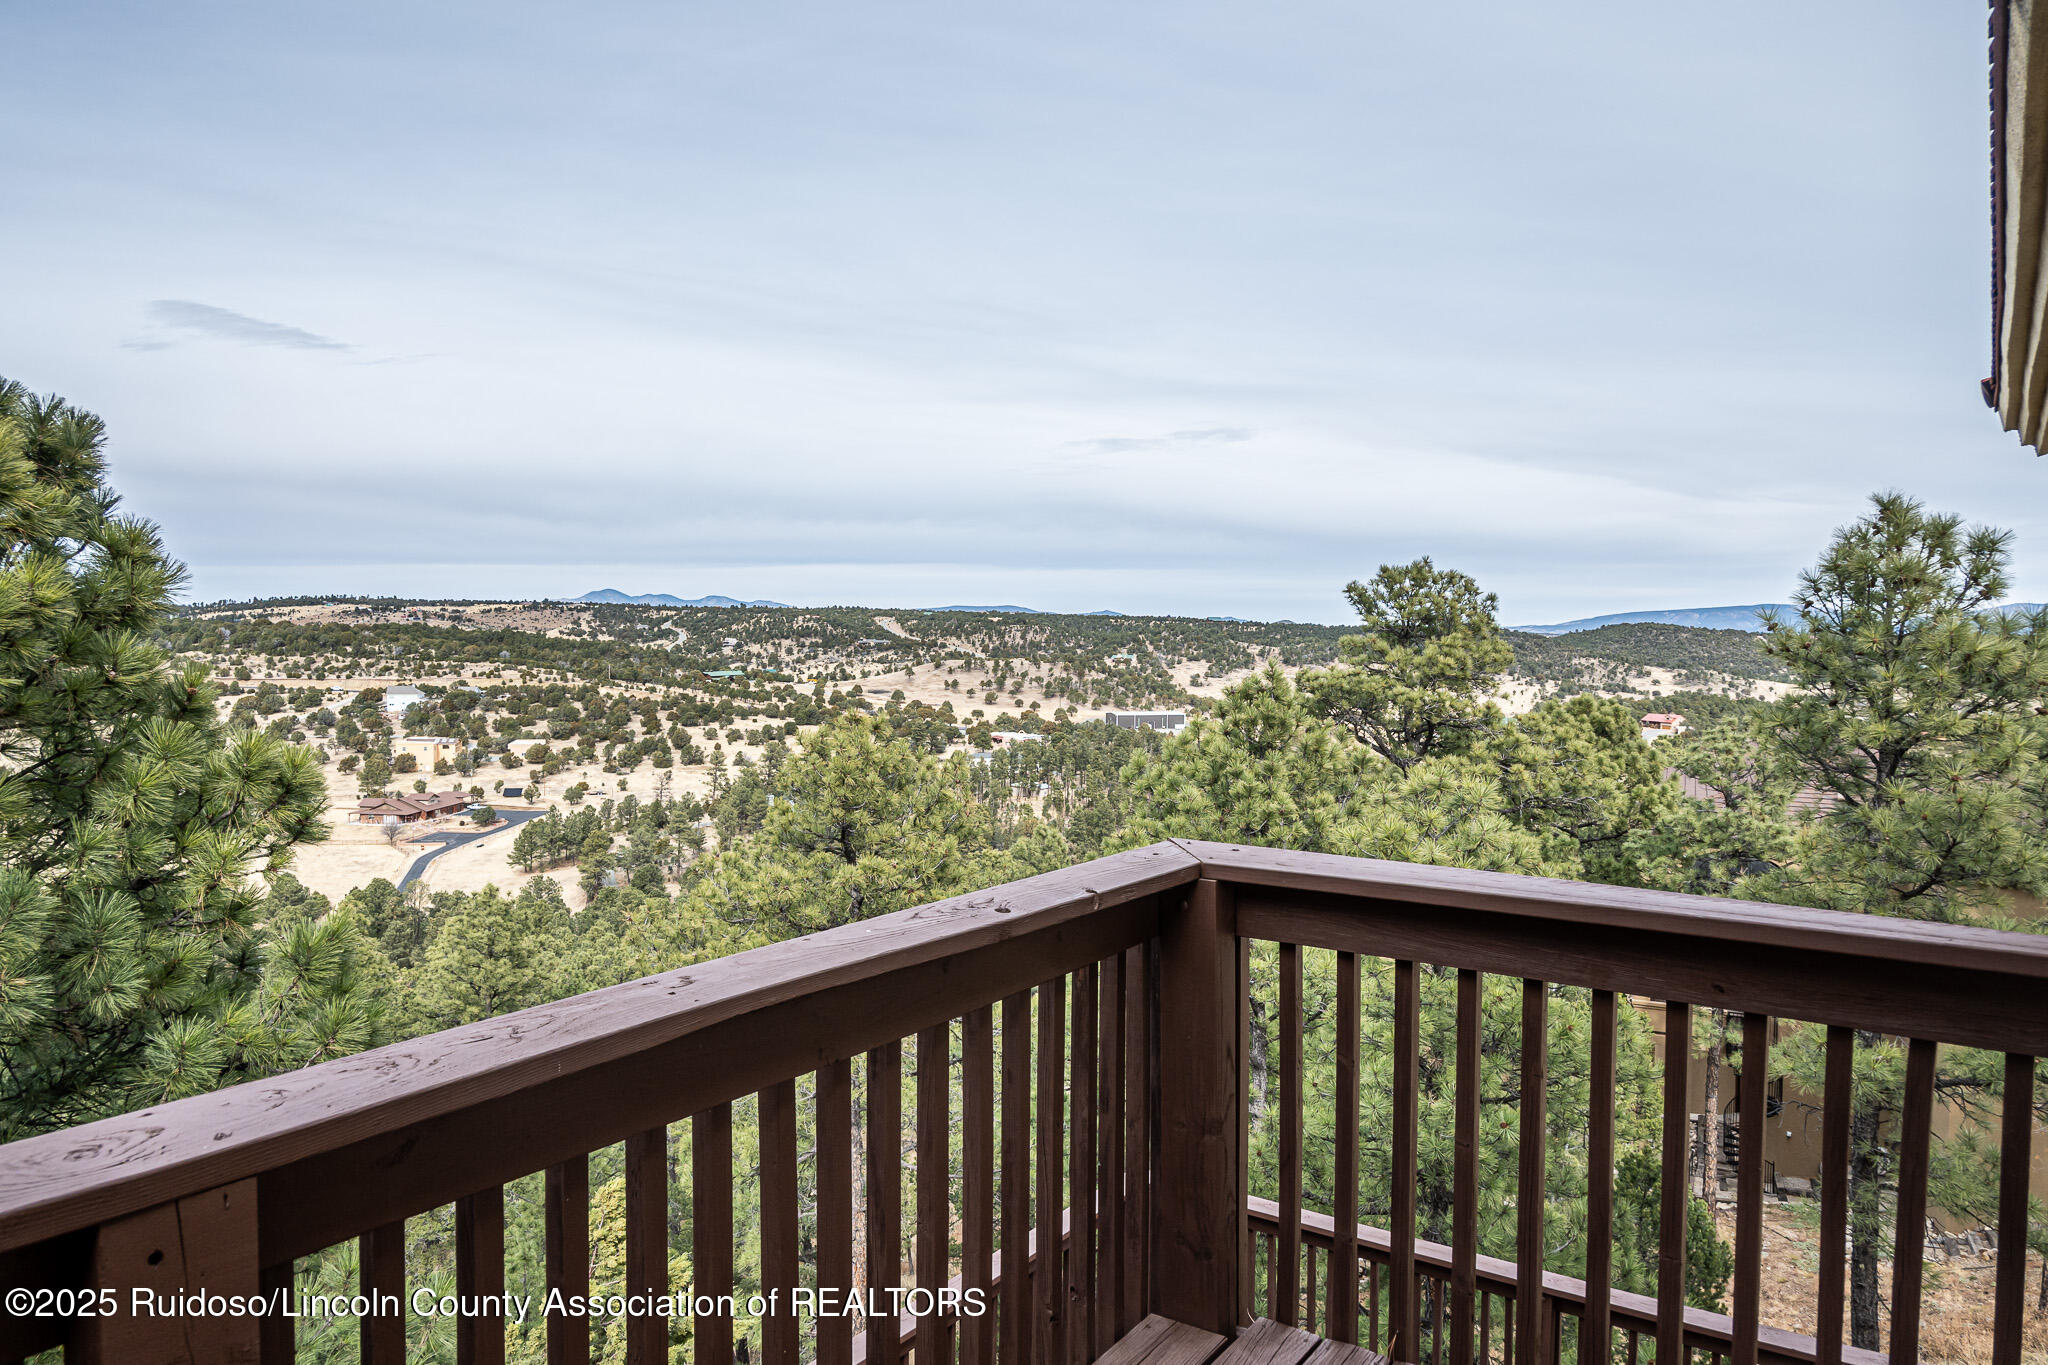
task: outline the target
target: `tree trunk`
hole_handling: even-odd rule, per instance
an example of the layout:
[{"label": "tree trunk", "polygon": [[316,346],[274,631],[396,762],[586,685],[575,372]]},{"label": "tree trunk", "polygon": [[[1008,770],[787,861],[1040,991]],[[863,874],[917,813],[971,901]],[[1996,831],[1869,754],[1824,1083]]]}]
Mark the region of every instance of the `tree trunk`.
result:
[{"label": "tree trunk", "polygon": [[1727,1023],[1726,1011],[1717,1009],[1709,1012],[1709,1022],[1703,1112],[1695,1153],[1695,1173],[1700,1185],[1700,1197],[1712,1210],[1717,1197],[1722,1161],[1719,1115],[1719,1094],[1720,1066]]},{"label": "tree trunk", "polygon": [[1851,1342],[1857,1349],[1878,1350],[1883,1310],[1879,1265],[1884,1237],[1881,1182],[1887,1163],[1887,1154],[1879,1141],[1882,1113],[1877,1105],[1859,1105],[1851,1116],[1849,1201]]}]

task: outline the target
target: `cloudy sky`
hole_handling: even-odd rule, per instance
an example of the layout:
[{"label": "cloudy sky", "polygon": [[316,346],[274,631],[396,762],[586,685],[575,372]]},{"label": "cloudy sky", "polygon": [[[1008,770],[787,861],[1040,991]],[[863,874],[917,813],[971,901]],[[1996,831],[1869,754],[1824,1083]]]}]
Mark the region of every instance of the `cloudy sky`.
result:
[{"label": "cloudy sky", "polygon": [[968,601],[1342,620],[1342,582],[1422,552],[1478,575],[1514,623],[1617,610],[1776,600],[1869,491],[1888,486],[2020,532],[2018,596],[2048,597],[2048,469],[1999,430],[1975,390],[1988,365],[1985,43],[1982,8],[1886,0],[1664,7],[1627,3],[1034,4],[78,4],[8,6],[9,80],[0,372],[100,411],[111,422],[116,483],[192,566],[197,596],[359,591],[462,596],[570,595],[595,587],[907,606]]}]

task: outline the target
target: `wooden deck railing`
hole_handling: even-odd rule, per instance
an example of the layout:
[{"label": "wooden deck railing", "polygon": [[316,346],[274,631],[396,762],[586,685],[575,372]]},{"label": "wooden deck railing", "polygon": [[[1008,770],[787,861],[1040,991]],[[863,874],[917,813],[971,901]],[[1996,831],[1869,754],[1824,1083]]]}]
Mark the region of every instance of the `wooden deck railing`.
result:
[{"label": "wooden deck railing", "polygon": [[[1911,1037],[1898,1222],[1920,1239],[1936,1044],[2004,1051],[2009,1084],[2027,1086],[2048,1036],[2048,940],[1558,882],[1201,843],[1167,843],[173,1104],[0,1147],[0,1286],[117,1292],[119,1312],[92,1316],[0,1316],[0,1361],[63,1345],[67,1361],[289,1361],[295,1321],[279,1314],[154,1317],[127,1312],[134,1286],[276,1297],[330,1249],[353,1242],[362,1291],[408,1299],[407,1220],[449,1209],[458,1292],[483,1297],[507,1287],[507,1184],[523,1180],[544,1206],[544,1285],[573,1295],[592,1288],[593,1170],[623,1177],[623,1294],[659,1298],[681,1253],[698,1298],[758,1287],[985,1290],[988,1315],[761,1313],[752,1358],[776,1365],[900,1361],[907,1347],[919,1365],[1082,1365],[1149,1311],[1227,1332],[1255,1312],[1256,1238],[1269,1238],[1270,1309],[1338,1338],[1369,1337],[1400,1359],[1552,1365],[1569,1316],[1588,1362],[1605,1339],[1615,1359],[1683,1360],[1681,1345],[1751,1361],[1842,1362],[1842,1259],[1822,1256],[1822,1332],[1805,1345],[1759,1322],[1762,1068],[1745,1064],[1733,1313],[1724,1320],[1683,1310],[1686,1008],[1673,1009],[1667,1064],[1660,1292],[1654,1300],[1614,1292],[1603,1231],[1612,1220],[1614,1003],[1621,992],[1742,1011],[1754,1060],[1771,1016],[1814,1021],[1830,1029],[1821,1245],[1843,1245],[1849,1051],[1857,1029]],[[1480,973],[1522,980],[1522,1036],[1541,1040],[1557,989],[1592,992],[1586,1278],[1542,1275],[1545,1093],[1521,1105],[1517,1260],[1478,1257],[1473,1177]],[[1418,973],[1457,978],[1456,1210],[1447,1247],[1416,1235]],[[1359,1228],[1360,959],[1394,963],[1391,1153],[1390,1231]],[[1251,1200],[1247,1172],[1248,944],[1279,944],[1280,1198]],[[1334,1131],[1303,1126],[1301,948],[1336,952]],[[2023,1246],[2027,1129],[2024,1105],[2004,1133],[2000,1248]],[[2000,1256],[1995,1361],[2017,1365],[2025,1258]],[[1916,1358],[1920,1260],[1904,1257],[1892,1282],[1890,1350]],[[636,1363],[669,1360],[673,1322],[646,1314],[604,1321]],[[679,1353],[704,1365],[734,1361],[732,1318],[699,1312]],[[1305,1140],[1334,1143],[1336,1176],[1328,1213],[1304,1207],[1301,1154]],[[502,1361],[506,1322],[476,1313],[457,1323],[458,1360]],[[374,1313],[359,1320],[362,1360],[403,1360],[409,1320]],[[590,1359],[593,1321],[555,1314],[544,1321],[550,1364]],[[1037,1252],[1040,1230],[1058,1229],[1056,1256]]]}]

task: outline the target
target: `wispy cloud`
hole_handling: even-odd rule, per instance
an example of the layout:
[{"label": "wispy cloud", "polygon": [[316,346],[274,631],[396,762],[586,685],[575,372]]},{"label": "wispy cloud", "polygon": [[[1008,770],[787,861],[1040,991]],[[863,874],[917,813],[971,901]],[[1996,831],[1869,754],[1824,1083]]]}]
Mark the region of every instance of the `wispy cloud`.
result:
[{"label": "wispy cloud", "polygon": [[[354,349],[350,344],[297,327],[256,318],[228,309],[191,300],[159,299],[147,305],[148,318],[158,327],[177,333],[188,333],[255,346],[277,346],[302,350],[347,351]],[[123,342],[124,347],[137,350],[161,350],[176,344],[175,340],[158,335]]]},{"label": "wispy cloud", "polygon": [[1178,445],[1243,442],[1255,434],[1245,427],[1216,427],[1177,431],[1156,437],[1108,437],[1094,438],[1068,443],[1070,447],[1098,454],[1111,454],[1160,449]]}]

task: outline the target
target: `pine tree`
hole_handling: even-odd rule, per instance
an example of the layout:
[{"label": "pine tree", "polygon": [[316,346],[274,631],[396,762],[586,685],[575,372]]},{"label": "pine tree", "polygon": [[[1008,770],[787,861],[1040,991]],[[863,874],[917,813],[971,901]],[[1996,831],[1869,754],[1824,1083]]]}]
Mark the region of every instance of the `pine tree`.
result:
[{"label": "pine tree", "polygon": [[741,945],[775,940],[874,917],[1003,880],[1000,862],[985,857],[988,831],[980,810],[966,799],[965,759],[944,762],[891,736],[883,720],[849,714],[807,736],[802,753],[781,767],[774,800],[757,835],[720,855],[691,898],[693,913],[728,925]]},{"label": "pine tree", "polygon": [[[1765,650],[1789,668],[1799,689],[1767,708],[1765,730],[1797,779],[1835,798],[1833,809],[1803,828],[1786,866],[1751,883],[1750,895],[1844,910],[1946,921],[1971,918],[1995,905],[2003,888],[2041,889],[2048,866],[2040,841],[2043,728],[2039,715],[2048,681],[2048,619],[1990,611],[2007,592],[2010,534],[1927,512],[1912,499],[1890,493],[1874,496],[1870,514],[1839,532],[1793,597],[1797,621],[1769,621]],[[1891,1251],[1881,1200],[1894,1158],[1884,1138],[1903,1104],[1905,1048],[1899,1039],[1863,1032],[1855,1051],[1850,1170],[1850,1314],[1853,1345],[1876,1349],[1883,1315],[1879,1260]],[[1994,1057],[1968,1049],[1942,1049],[1937,1087],[1941,1100],[1979,1127],[2001,1082]],[[1793,1029],[1779,1063],[1813,1094],[1823,1089],[1823,1030]],[[1937,1173],[1953,1190],[1984,1182],[1969,1172],[1974,1143],[1942,1143]],[[2003,1096],[2003,1103],[2039,1103],[2036,1096]]]},{"label": "pine tree", "polygon": [[552,879],[531,880],[517,897],[507,898],[493,886],[461,898],[437,919],[419,968],[409,976],[404,1016],[410,1035],[434,1032],[559,999],[588,988],[566,974],[567,951],[573,936],[568,909]]},{"label": "pine tree", "polygon": [[1750,879],[1773,874],[1792,859],[1794,828],[1787,813],[1797,785],[1784,756],[1752,720],[1735,718],[1690,734],[1661,741],[1654,747],[1676,772],[1692,779],[1718,800],[1680,800],[1661,821],[1631,836],[1629,855],[1648,886],[1689,893],[1726,896],[1746,894]]},{"label": "pine tree", "polygon": [[1407,565],[1382,565],[1370,583],[1354,581],[1345,589],[1365,626],[1364,634],[1341,638],[1339,667],[1305,672],[1301,682],[1323,713],[1346,728],[1361,742],[1404,771],[1427,758],[1472,752],[1501,719],[1491,696],[1514,656],[1495,622],[1496,599],[1461,572],[1437,569],[1425,556]]},{"label": "pine tree", "polygon": [[312,753],[257,730],[223,731],[201,668],[174,669],[150,638],[164,627],[184,573],[148,522],[123,514],[105,481],[104,430],[98,417],[0,379],[0,902],[0,1140],[12,1139],[344,1053],[376,1041],[379,1011],[362,983],[361,939],[348,915],[311,920],[288,910],[277,933],[266,928],[259,870],[283,872],[294,845],[323,837],[324,788]]},{"label": "pine tree", "polygon": [[1868,516],[1840,531],[1794,597],[1796,621],[1770,620],[1764,650],[1790,669],[1797,690],[1767,708],[1766,729],[1801,781],[1835,798],[1835,808],[1812,826],[1779,896],[1837,909],[1939,920],[1963,919],[1997,901],[1999,887],[2041,886],[2048,877],[2048,851],[2039,839],[2042,811],[2028,796],[2043,754],[2042,697],[2048,690],[2048,618],[1989,611],[2009,590],[2010,533],[1984,528],[1965,530],[1954,516],[1936,516],[1899,494],[1880,494]]},{"label": "pine tree", "polygon": [[1584,694],[1544,703],[1500,726],[1488,739],[1485,752],[1500,786],[1500,807],[1507,817],[1541,841],[1547,861],[1574,869],[1569,875],[1585,880],[1622,885],[1645,885],[1647,872],[1638,859],[1633,841],[1642,833],[1660,827],[1680,805],[1677,787],[1664,777],[1664,759],[1643,739],[1636,715],[1622,702]]}]

